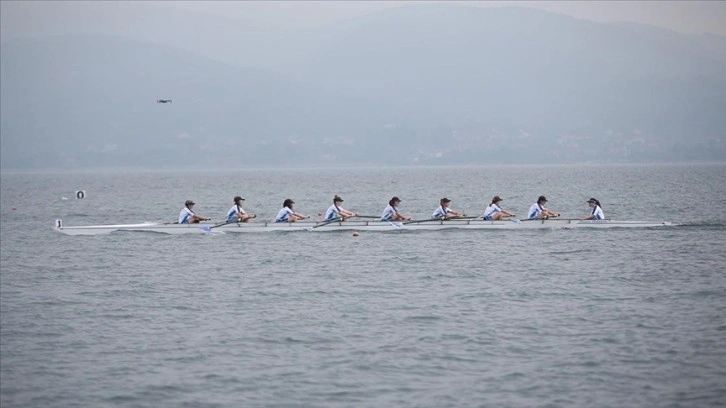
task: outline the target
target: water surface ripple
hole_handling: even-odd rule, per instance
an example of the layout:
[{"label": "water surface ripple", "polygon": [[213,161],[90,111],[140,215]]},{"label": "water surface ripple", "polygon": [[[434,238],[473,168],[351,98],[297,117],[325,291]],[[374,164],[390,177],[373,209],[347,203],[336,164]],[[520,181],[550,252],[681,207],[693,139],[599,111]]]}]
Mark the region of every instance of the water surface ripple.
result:
[{"label": "water surface ripple", "polygon": [[[350,406],[665,407],[705,407],[726,405],[726,216],[722,209],[726,192],[726,166],[720,165],[631,166],[294,170],[294,181],[288,171],[254,170],[196,172],[1,174],[0,403],[3,407],[277,407]],[[522,215],[539,194],[547,195],[552,207],[572,218],[588,211],[583,201],[593,195],[601,199],[608,217],[635,220],[667,220],[686,224],[669,228],[592,230],[367,232],[308,232],[179,236],[126,232],[94,237],[71,237],[52,232],[53,219],[62,218],[67,225],[174,219],[185,199],[195,199],[199,211],[220,220],[236,194],[245,195],[247,209],[271,218],[284,198],[293,197],[302,213],[322,212],[335,192],[344,196],[346,208],[377,215],[392,194],[403,197],[402,212],[427,217],[441,196],[450,196],[452,207],[476,214],[496,194],[505,197],[505,206]],[[80,189],[86,190],[88,198],[61,200]]]}]

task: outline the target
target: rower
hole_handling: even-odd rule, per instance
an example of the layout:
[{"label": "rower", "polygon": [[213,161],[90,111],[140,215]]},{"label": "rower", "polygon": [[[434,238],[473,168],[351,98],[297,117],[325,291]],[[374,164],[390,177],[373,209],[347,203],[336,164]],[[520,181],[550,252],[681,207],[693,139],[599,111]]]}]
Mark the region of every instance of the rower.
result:
[{"label": "rower", "polygon": [[401,201],[397,196],[393,196],[388,205],[384,210],[381,217],[381,221],[404,221],[412,219],[403,215],[398,212],[397,208]]},{"label": "rower", "polygon": [[283,204],[282,209],[278,213],[276,217],[275,222],[290,222],[290,223],[309,218],[311,217],[304,215],[297,213],[293,211],[293,207],[294,201],[291,199],[286,199]]},{"label": "rower", "polygon": [[432,216],[433,219],[449,220],[453,217],[461,217],[466,215],[449,208],[449,204],[451,200],[445,197],[440,200],[440,205],[434,212]]},{"label": "rower", "polygon": [[490,205],[486,209],[484,213],[483,220],[500,220],[505,217],[514,217],[515,214],[504,210],[497,204],[504,200],[498,196],[494,196]]},{"label": "rower", "polygon": [[193,210],[193,206],[196,204],[191,200],[186,200],[184,208],[180,212],[178,222],[180,224],[191,224],[198,223],[201,221],[205,221],[210,220],[210,218],[197,214]]},{"label": "rower", "polygon": [[339,218],[343,221],[347,218],[354,217],[359,214],[344,209],[340,206],[344,200],[336,194],[333,200],[333,205],[330,206],[326,212],[324,220],[329,221]]},{"label": "rower", "polygon": [[591,198],[586,202],[592,210],[590,214],[584,217],[583,216],[583,220],[602,220],[605,218],[600,204],[598,200],[594,198]]},{"label": "rower", "polygon": [[548,202],[545,196],[539,196],[537,202],[533,204],[530,208],[528,212],[528,219],[546,219],[550,217],[559,217],[560,215],[559,213],[555,213],[545,208],[544,204]]},{"label": "rower", "polygon": [[247,222],[251,218],[256,218],[256,214],[248,214],[242,207],[242,203],[245,199],[239,196],[233,198],[234,206],[228,211],[226,221],[227,223],[240,222]]}]

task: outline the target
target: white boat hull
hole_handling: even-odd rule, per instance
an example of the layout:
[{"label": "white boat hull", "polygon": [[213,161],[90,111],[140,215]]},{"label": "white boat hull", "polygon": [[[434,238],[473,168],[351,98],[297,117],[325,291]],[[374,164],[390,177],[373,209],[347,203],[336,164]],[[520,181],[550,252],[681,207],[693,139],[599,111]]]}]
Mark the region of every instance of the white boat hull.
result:
[{"label": "white boat hull", "polygon": [[204,224],[174,224],[152,223],[106,225],[84,226],[64,226],[61,220],[56,221],[55,230],[67,235],[102,235],[117,231],[141,231],[171,234],[200,234],[214,232],[237,233],[249,233],[281,231],[388,231],[461,229],[474,230],[501,229],[543,229],[566,228],[643,228],[674,226],[669,222],[563,219],[486,221],[479,219],[467,220],[428,220],[409,222],[358,221],[349,220],[342,222],[323,223],[305,222],[286,223],[266,222],[233,223],[224,225]]}]

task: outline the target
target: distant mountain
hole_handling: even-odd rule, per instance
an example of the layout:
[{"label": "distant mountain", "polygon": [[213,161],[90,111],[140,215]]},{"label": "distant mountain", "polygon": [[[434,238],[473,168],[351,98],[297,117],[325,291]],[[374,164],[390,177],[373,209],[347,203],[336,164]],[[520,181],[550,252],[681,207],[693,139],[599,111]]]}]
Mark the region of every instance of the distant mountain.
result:
[{"label": "distant mountain", "polygon": [[600,24],[533,9],[517,8],[476,8],[431,4],[392,9],[330,27],[329,41],[294,64],[285,73],[321,86],[352,94],[383,99],[420,120],[501,122],[537,135],[550,134],[542,142],[550,144],[570,133],[607,139],[607,130],[650,135],[655,141],[674,142],[687,136],[690,144],[726,135],[726,38],[715,36],[690,36],[648,26],[633,24]]},{"label": "distant mountain", "polygon": [[[114,37],[61,36],[48,39],[17,41],[3,44],[0,64],[2,117],[2,168],[97,166],[101,165],[168,166],[239,166],[281,163],[318,164],[329,146],[333,159],[336,146],[349,144],[352,139],[365,139],[370,124],[382,123],[380,110],[368,103],[318,90],[266,72],[230,66],[166,47]],[[172,99],[171,104],[159,104],[156,99]]]},{"label": "distant mountain", "polygon": [[[433,4],[406,6],[331,25],[322,30],[238,32],[225,21],[215,29],[226,33],[213,52],[218,56],[228,48],[227,64],[200,56],[205,42],[187,47],[198,52],[116,36],[72,35],[5,41],[0,46],[0,166],[4,168],[115,166],[203,166],[208,167],[282,164],[286,165],[448,163],[540,163],[602,161],[726,160],[726,38],[714,35],[690,36],[639,24],[601,24],[527,8],[478,8]],[[194,31],[201,32],[214,24],[213,16],[203,16]],[[174,19],[174,30],[180,31],[189,14],[181,14]],[[174,100],[171,104],[156,104],[159,98]]]}]

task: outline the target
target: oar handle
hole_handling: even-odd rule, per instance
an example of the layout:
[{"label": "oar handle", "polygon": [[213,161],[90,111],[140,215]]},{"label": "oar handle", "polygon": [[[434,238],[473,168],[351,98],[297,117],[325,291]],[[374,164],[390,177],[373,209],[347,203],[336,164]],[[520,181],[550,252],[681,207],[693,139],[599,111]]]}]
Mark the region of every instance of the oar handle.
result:
[{"label": "oar handle", "polygon": [[443,220],[439,218],[430,218],[428,219],[412,220],[410,219],[406,221],[402,222],[402,224],[420,223],[423,222],[439,222]]},{"label": "oar handle", "polygon": [[331,223],[338,222],[344,220],[340,217],[337,217],[330,220],[324,221],[314,226],[309,228],[308,230],[312,230],[319,227],[327,225]]}]

